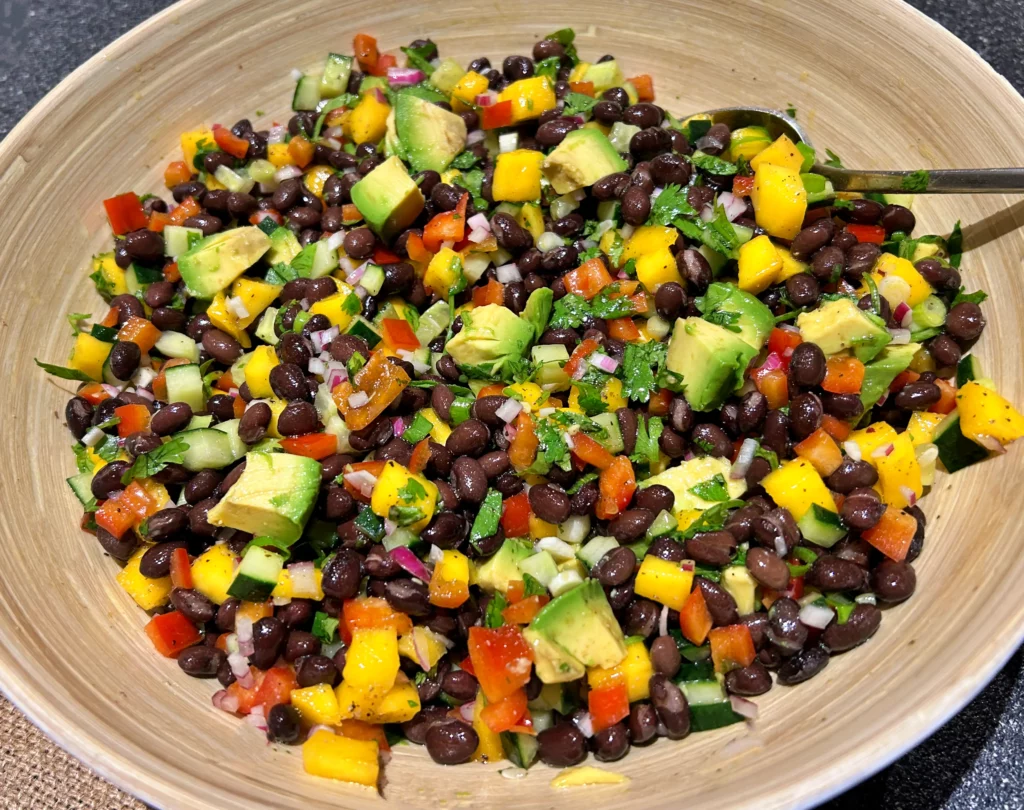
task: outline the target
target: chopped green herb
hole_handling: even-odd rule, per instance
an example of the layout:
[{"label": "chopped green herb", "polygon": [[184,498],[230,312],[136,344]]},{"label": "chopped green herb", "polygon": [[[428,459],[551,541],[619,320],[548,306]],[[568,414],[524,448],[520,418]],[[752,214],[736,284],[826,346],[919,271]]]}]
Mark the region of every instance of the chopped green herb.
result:
[{"label": "chopped green herb", "polygon": [[653,341],[646,343],[627,343],[622,366],[623,396],[638,402],[648,402],[651,395],[657,387],[657,371],[664,363],[667,352],[667,344]]},{"label": "chopped green herb", "polygon": [[844,168],[840,157],[830,149],[825,149],[826,153],[829,159],[825,161],[824,165],[835,168]]},{"label": "chopped green herb", "polygon": [[126,485],[135,479],[148,478],[163,470],[171,463],[180,464],[184,461],[184,453],[189,449],[189,445],[181,437],[169,441],[150,452],[139,455],[122,476],[121,482]]},{"label": "chopped green herb", "polygon": [[925,170],[917,170],[904,177],[901,181],[901,189],[911,193],[920,193],[926,191],[930,182],[930,174]]},{"label": "chopped green herb", "polygon": [[490,488],[480,506],[470,531],[469,540],[471,545],[479,550],[478,544],[482,540],[490,537],[497,532],[500,522],[502,510],[502,497],[500,492]]},{"label": "chopped green herb", "polygon": [[89,382],[93,380],[90,376],[79,370],[41,362],[37,358],[33,361],[47,373],[62,379]]},{"label": "chopped green herb", "polygon": [[729,495],[725,480],[722,474],[716,474],[715,476],[692,487],[688,491],[692,494],[706,501],[720,502],[729,500]]},{"label": "chopped green herb", "polygon": [[739,169],[736,164],[698,150],[688,157],[691,163],[699,169],[708,173],[721,176],[735,175]]},{"label": "chopped green herb", "polygon": [[333,643],[339,626],[339,620],[336,618],[332,618],[325,612],[318,611],[315,615],[312,630],[312,634],[324,643],[329,644]]},{"label": "chopped green herb", "polygon": [[671,225],[674,220],[680,217],[695,217],[698,213],[689,203],[687,197],[687,189],[683,188],[676,184],[669,184],[658,196],[652,205],[647,224],[666,226]]},{"label": "chopped green herb", "polygon": [[980,290],[970,293],[965,292],[965,289],[962,285],[951,303],[951,308],[960,303],[967,302],[976,304],[980,304],[988,298],[986,291]]},{"label": "chopped green herb", "polygon": [[955,224],[950,235],[947,240],[947,247],[949,254],[949,264],[955,268],[959,268],[961,264],[963,251],[963,235],[959,219]]}]

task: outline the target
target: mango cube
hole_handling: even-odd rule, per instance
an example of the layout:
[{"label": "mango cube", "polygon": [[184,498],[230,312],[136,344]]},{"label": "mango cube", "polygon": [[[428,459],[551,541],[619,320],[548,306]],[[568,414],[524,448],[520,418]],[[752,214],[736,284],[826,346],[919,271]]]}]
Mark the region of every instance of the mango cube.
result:
[{"label": "mango cube", "polygon": [[538,199],[541,194],[542,165],[544,158],[543,153],[534,150],[519,149],[497,155],[492,188],[494,201],[526,202]]},{"label": "mango cube", "polygon": [[739,247],[738,264],[738,286],[743,290],[756,295],[765,290],[775,282],[782,267],[782,259],[778,251],[767,235],[760,235]]},{"label": "mango cube", "polygon": [[643,560],[636,576],[634,588],[636,595],[651,599],[678,611],[682,609],[692,588],[694,573],[692,569],[687,570],[678,563],[672,562],[653,556],[647,556]]},{"label": "mango cube", "polygon": [[309,774],[363,785],[375,788],[379,777],[378,744],[373,740],[359,740],[341,737],[325,729],[315,732],[303,745],[302,751],[304,769]]}]

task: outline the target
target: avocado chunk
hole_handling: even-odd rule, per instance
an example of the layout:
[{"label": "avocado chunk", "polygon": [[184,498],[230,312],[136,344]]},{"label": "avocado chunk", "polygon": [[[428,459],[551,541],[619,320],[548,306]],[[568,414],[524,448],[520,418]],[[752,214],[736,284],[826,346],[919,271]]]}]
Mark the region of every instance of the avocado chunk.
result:
[{"label": "avocado chunk", "polygon": [[818,345],[827,357],[850,349],[858,359],[865,363],[873,359],[892,340],[883,321],[872,313],[860,309],[855,301],[847,298],[841,298],[826,303],[818,309],[800,314],[796,322],[804,341]]},{"label": "avocado chunk", "polygon": [[414,171],[433,170],[439,172],[444,171],[455,157],[464,149],[467,135],[466,124],[460,116],[444,109],[431,102],[408,93],[403,93],[398,96],[395,112],[395,127],[403,152]]},{"label": "avocado chunk", "polygon": [[592,185],[605,176],[626,170],[627,166],[607,137],[597,129],[580,129],[569,133],[555,149],[547,156],[542,167],[543,172],[556,192],[561,195]]},{"label": "avocado chunk", "polygon": [[518,564],[531,556],[533,552],[529,543],[522,540],[507,538],[497,552],[485,562],[477,568],[477,584],[482,588],[490,592],[499,591],[503,592],[507,590],[510,583],[523,581],[523,577]]},{"label": "avocado chunk", "polygon": [[625,81],[625,77],[618,65],[616,60],[612,59],[608,61],[590,64],[587,68],[581,81],[594,83],[594,94],[600,94],[611,88],[622,85]]},{"label": "avocado chunk", "polygon": [[[565,664],[573,669],[573,660],[587,667],[613,667],[622,661],[627,652],[622,630],[609,605],[602,587],[598,581],[590,579],[580,584],[546,604],[529,625],[527,638],[541,639],[534,647],[535,651],[565,654],[554,661],[548,660],[553,669],[564,672]],[[538,665],[538,675],[543,679],[541,672],[542,667]],[[548,649],[547,644],[553,645],[555,650]]]},{"label": "avocado chunk", "polygon": [[586,672],[584,665],[560,646],[548,640],[546,636],[528,627],[524,631],[524,637],[531,646],[534,653],[534,662],[538,678],[545,684],[554,684],[572,681],[582,678]]},{"label": "avocado chunk", "polygon": [[302,249],[295,234],[289,228],[281,226],[274,229],[269,236],[270,248],[266,255],[267,262],[271,265],[282,263],[289,263],[298,256]]},{"label": "avocado chunk", "polygon": [[462,313],[463,327],[447,344],[446,349],[460,368],[471,374],[483,375],[486,379],[504,375],[511,363],[520,359],[534,339],[534,326],[505,307],[497,304],[488,304]]},{"label": "avocado chunk", "polygon": [[738,333],[696,317],[677,319],[667,352],[666,366],[669,371],[681,377],[686,399],[696,411],[707,411],[717,409],[729,394],[741,387],[747,366],[758,350],[745,341]]},{"label": "avocado chunk", "polygon": [[412,224],[425,205],[425,200],[419,188],[409,175],[403,163],[397,156],[393,156],[379,165],[352,187],[351,194],[352,200],[371,228],[386,241]]},{"label": "avocado chunk", "polygon": [[860,396],[865,410],[869,409],[878,401],[898,375],[909,366],[921,346],[918,342],[900,345],[888,345],[871,362],[866,364]]},{"label": "avocado chunk", "polygon": [[747,488],[744,479],[730,479],[731,464],[728,460],[705,455],[696,457],[648,478],[638,484],[641,489],[658,484],[666,487],[672,491],[675,497],[673,513],[678,515],[690,510],[705,510],[715,505],[690,491],[694,487],[719,475],[725,480],[729,498],[734,499],[741,497]]},{"label": "avocado chunk", "polygon": [[545,330],[550,317],[553,303],[553,291],[546,286],[535,290],[531,293],[520,316],[534,327],[535,337],[538,341]]},{"label": "avocado chunk", "polygon": [[774,318],[770,309],[755,296],[730,283],[716,282],[710,285],[701,302],[703,314],[707,317],[717,313],[723,313],[722,320],[730,320],[731,331],[738,329],[739,336],[755,349],[759,351],[767,340],[774,326]]},{"label": "avocado chunk", "polygon": [[283,453],[251,452],[246,455],[246,465],[243,473],[218,504],[208,511],[208,520],[213,525],[233,528],[259,536],[269,536],[289,545],[300,537],[315,504],[320,485],[321,465],[315,460],[301,456]]},{"label": "avocado chunk", "polygon": [[190,295],[200,298],[210,299],[218,292],[225,289],[266,253],[271,243],[266,234],[256,226],[245,226],[214,234],[204,239],[190,250],[178,257],[178,267]]}]

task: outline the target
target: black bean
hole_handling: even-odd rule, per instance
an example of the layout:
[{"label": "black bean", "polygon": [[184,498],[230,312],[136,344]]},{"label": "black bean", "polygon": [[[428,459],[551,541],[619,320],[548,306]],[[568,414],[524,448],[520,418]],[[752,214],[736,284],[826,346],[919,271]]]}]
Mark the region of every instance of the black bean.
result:
[{"label": "black bean", "polygon": [[623,627],[629,635],[639,635],[646,638],[654,633],[658,625],[661,609],[658,605],[647,599],[638,598],[631,602],[626,611],[626,620]]},{"label": "black bean", "polygon": [[193,414],[191,407],[186,402],[175,402],[167,405],[155,412],[151,420],[150,429],[159,436],[166,436],[177,432],[185,428],[192,418]]},{"label": "black bean", "polygon": [[183,492],[186,502],[193,505],[213,496],[222,480],[222,476],[214,470],[208,469],[197,472],[185,486]]},{"label": "black bean", "polygon": [[84,398],[77,396],[70,399],[65,409],[65,420],[68,427],[76,439],[81,439],[92,426],[93,412],[93,406]]},{"label": "black bean", "polygon": [[529,501],[533,512],[537,517],[550,523],[558,524],[567,520],[571,512],[570,498],[564,491],[552,484],[542,484],[530,488]]},{"label": "black bean", "polygon": [[884,560],[876,566],[871,575],[871,588],[880,600],[887,603],[896,603],[904,601],[914,594],[916,587],[916,572],[910,563]]},{"label": "black bean", "polygon": [[808,307],[816,304],[820,296],[820,285],[814,276],[808,273],[800,273],[788,278],[785,283],[787,295],[795,307]]},{"label": "black bean", "polygon": [[945,327],[949,334],[956,339],[964,341],[970,341],[979,337],[984,329],[986,322],[980,307],[972,302],[966,301],[953,306],[947,314]]},{"label": "black bean", "polygon": [[502,71],[505,78],[510,82],[512,82],[528,78],[534,75],[534,66],[532,61],[529,57],[514,55],[505,58],[502,67]]},{"label": "black bean", "polygon": [[661,636],[652,642],[650,650],[651,663],[655,672],[660,673],[671,679],[675,676],[681,665],[681,656],[674,639],[670,636]]},{"label": "black bean", "polygon": [[755,580],[765,587],[778,591],[784,590],[789,586],[790,574],[787,564],[777,555],[762,547],[753,547],[748,550],[746,561],[746,566]]},{"label": "black bean", "polygon": [[817,250],[811,260],[811,271],[815,277],[822,281],[827,282],[831,280],[837,270],[841,273],[845,265],[845,255],[840,248],[830,245]]},{"label": "black bean", "polygon": [[658,717],[654,707],[647,703],[635,703],[631,705],[628,726],[632,745],[641,745],[651,742],[657,737]]},{"label": "black bean", "polygon": [[[587,515],[592,513],[599,497],[599,491],[596,482],[590,481],[582,486],[578,492],[571,496],[570,503],[571,513],[574,515]],[[517,475],[517,479],[521,482]]]},{"label": "black bean", "polygon": [[726,590],[710,580],[703,577],[697,577],[695,581],[702,591],[706,604],[715,626],[721,626],[733,624],[739,619],[735,600]]},{"label": "black bean", "polygon": [[643,102],[628,106],[623,113],[623,121],[628,124],[639,127],[643,129],[657,127],[661,125],[664,115],[662,109],[656,105],[649,103]]},{"label": "black bean", "polygon": [[222,364],[227,365],[234,363],[242,353],[242,347],[233,337],[216,328],[210,328],[203,333],[202,340],[202,346],[209,355]]},{"label": "black bean", "polygon": [[491,395],[493,396],[480,397],[475,400],[471,408],[472,417],[482,422],[489,427],[494,428],[504,427],[505,422],[498,417],[495,413],[507,402],[509,398],[503,395]]},{"label": "black bean", "polygon": [[234,597],[230,597],[218,607],[216,615],[215,622],[218,629],[223,632],[234,632],[236,619],[237,611],[241,603],[240,600]]},{"label": "black bean", "polygon": [[279,416],[277,426],[280,433],[285,436],[295,436],[315,432],[319,423],[319,418],[316,409],[310,402],[300,401],[289,403],[282,411]]},{"label": "black bean", "polygon": [[844,624],[834,621],[826,628],[821,638],[822,644],[832,653],[843,652],[860,645],[876,632],[881,622],[881,611],[873,605],[857,604]]},{"label": "black bean", "polygon": [[858,394],[836,394],[827,392],[822,395],[821,400],[824,412],[834,417],[845,421],[854,420],[862,414],[864,409],[862,400]]},{"label": "black bean", "polygon": [[708,154],[717,155],[722,153],[729,145],[731,138],[731,134],[728,126],[721,123],[716,123],[700,138],[695,143],[696,148],[706,152]]},{"label": "black bean", "polygon": [[115,559],[125,563],[132,556],[139,544],[139,537],[129,528],[119,539],[102,527],[96,527],[96,538],[105,552]]},{"label": "black bean", "polygon": [[421,581],[408,579],[396,579],[388,582],[385,587],[385,597],[390,605],[396,610],[412,616],[426,616],[430,611],[429,596],[427,586]]},{"label": "black bean", "polygon": [[794,436],[799,440],[806,438],[820,426],[823,414],[823,406],[818,396],[810,392],[803,392],[791,398],[790,403],[790,428]]},{"label": "black bean", "polygon": [[705,292],[713,279],[713,272],[706,258],[696,250],[691,248],[687,248],[678,252],[676,256],[677,269],[686,280],[693,288],[694,292],[701,293]]},{"label": "black bean", "polygon": [[506,213],[498,213],[491,218],[491,227],[499,246],[515,255],[533,246],[533,236],[518,224],[515,219]]},{"label": "black bean", "polygon": [[267,715],[267,738],[269,742],[290,745],[297,744],[302,736],[301,719],[299,712],[295,707],[287,704],[276,704],[269,711]]},{"label": "black bean", "polygon": [[748,697],[757,696],[765,693],[771,689],[772,681],[770,674],[761,662],[755,660],[751,665],[729,671],[725,677],[725,685],[728,693]]},{"label": "black bean", "polygon": [[592,194],[599,201],[608,201],[620,198],[628,187],[630,179],[629,175],[623,172],[620,172],[605,176],[596,182],[592,188]]},{"label": "black bean", "polygon": [[355,597],[359,590],[360,581],[362,576],[362,567],[363,559],[356,551],[342,548],[334,555],[323,568],[322,587],[325,594],[341,600],[347,600]]},{"label": "black bean", "polygon": [[909,236],[916,225],[916,219],[913,213],[907,208],[901,205],[889,204],[884,207],[878,221],[885,229],[888,235],[900,230]]},{"label": "black bean", "polygon": [[286,636],[286,629],[283,623],[275,617],[265,617],[258,620],[253,626],[253,644],[255,652],[249,656],[250,663],[259,669],[266,670],[273,666],[284,644]]},{"label": "black bean", "polygon": [[962,356],[962,351],[954,339],[947,335],[939,335],[928,344],[928,348],[932,356],[941,367],[949,367],[956,366],[959,362]]},{"label": "black bean", "polygon": [[676,282],[669,282],[659,286],[655,294],[655,306],[658,314],[667,320],[672,321],[677,317],[687,305],[688,299],[682,286]]},{"label": "black bean", "polygon": [[275,616],[289,628],[295,628],[304,625],[309,626],[313,618],[313,603],[307,599],[295,599],[275,610]]},{"label": "black bean", "polygon": [[846,495],[840,513],[843,521],[853,528],[862,531],[868,530],[876,525],[885,511],[886,507],[875,490],[868,487],[862,487],[853,490]]},{"label": "black bean", "polygon": [[292,629],[287,635],[284,649],[282,656],[288,663],[293,663],[301,658],[318,655],[321,648],[321,641],[310,633],[305,631]]},{"label": "black bean", "polygon": [[459,456],[452,466],[452,479],[455,492],[462,501],[474,504],[480,503],[486,494],[487,488],[487,477],[479,463],[476,459],[466,456]]},{"label": "black bean", "polygon": [[222,650],[204,645],[197,645],[183,650],[178,656],[177,661],[181,670],[192,677],[201,678],[212,678],[216,676],[219,669],[226,661],[226,655]]},{"label": "black bean", "polygon": [[671,511],[675,501],[675,494],[667,487],[659,484],[655,484],[638,491],[635,497],[635,504],[637,508],[651,511],[656,515],[662,511]]},{"label": "black bean", "polygon": [[95,474],[91,483],[91,493],[98,500],[106,500],[113,493],[123,489],[125,485],[120,480],[129,467],[128,463],[123,461],[112,461],[101,468]]},{"label": "black bean", "polygon": [[736,550],[737,541],[731,532],[721,531],[699,533],[685,541],[685,550],[686,556],[703,565],[718,567],[727,565]]},{"label": "black bean", "polygon": [[766,634],[769,641],[785,654],[792,654],[799,651],[806,642],[808,635],[807,627],[799,621],[800,605],[789,597],[784,597],[775,601],[769,610],[769,624]]},{"label": "black bean", "polygon": [[821,671],[828,663],[829,655],[821,646],[815,646],[802,651],[787,659],[780,667],[777,673],[778,683],[787,686],[792,686],[810,679]]},{"label": "black bean", "polygon": [[821,554],[813,564],[806,577],[807,583],[815,586],[822,591],[858,591],[863,589],[867,583],[866,572],[854,562],[844,559],[832,554]]},{"label": "black bean", "polygon": [[627,547],[618,547],[606,553],[599,561],[590,574],[603,585],[609,588],[621,585],[628,581],[633,575],[637,562],[635,553]]},{"label": "black bean", "polygon": [[677,740],[686,737],[690,731],[690,717],[688,703],[681,690],[665,674],[657,673],[651,677],[649,685],[651,702],[664,729],[668,738]]},{"label": "black bean", "polygon": [[456,765],[469,761],[479,744],[478,734],[471,726],[458,720],[451,719],[437,722],[431,725],[426,732],[424,742],[429,754],[434,761],[443,765]]},{"label": "black bean", "polygon": [[800,261],[806,261],[817,251],[829,243],[834,233],[834,224],[830,218],[825,217],[802,229],[793,240],[790,249],[794,258]]},{"label": "black bean", "polygon": [[272,412],[268,404],[264,402],[257,402],[246,408],[239,422],[239,437],[247,444],[255,444],[264,438],[272,417]]},{"label": "black bean", "polygon": [[574,131],[580,127],[579,122],[572,118],[564,117],[558,117],[541,124],[537,129],[536,138],[539,144],[546,147],[556,146],[562,142],[568,133]]},{"label": "black bean", "polygon": [[650,214],[651,206],[650,194],[636,186],[630,186],[622,196],[621,205],[621,212],[626,223],[636,226],[642,225]]},{"label": "black bean", "polygon": [[829,477],[827,482],[830,489],[843,494],[847,494],[858,488],[869,487],[873,486],[878,480],[877,472],[873,466],[865,461],[845,457],[840,465]]},{"label": "black bean", "polygon": [[576,765],[585,759],[587,752],[587,742],[585,737],[575,724],[567,720],[542,731],[537,735],[538,755],[542,762],[552,767],[570,767]]},{"label": "black bean", "polygon": [[187,547],[187,540],[173,540],[157,544],[148,549],[140,560],[139,571],[145,577],[153,579],[169,576],[172,556],[177,549]]},{"label": "black bean", "polygon": [[865,274],[872,270],[877,259],[881,252],[877,245],[870,243],[859,243],[849,248],[846,252],[846,275],[854,280],[860,279]]},{"label": "black bean", "polygon": [[709,423],[703,423],[694,426],[691,435],[691,442],[701,454],[722,458],[730,458],[733,454],[733,443],[722,429],[716,425]]}]

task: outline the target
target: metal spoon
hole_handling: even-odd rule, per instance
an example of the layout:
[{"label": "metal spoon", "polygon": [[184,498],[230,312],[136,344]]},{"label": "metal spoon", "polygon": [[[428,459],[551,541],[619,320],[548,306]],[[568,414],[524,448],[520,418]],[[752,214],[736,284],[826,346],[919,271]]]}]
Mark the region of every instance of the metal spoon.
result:
[{"label": "metal spoon", "polygon": [[[926,188],[920,188],[919,178],[911,178],[913,171],[872,171],[830,167],[816,161],[811,171],[829,179],[836,191],[892,193],[908,193],[912,187],[914,193],[942,194],[965,193],[1005,193],[1024,192],[1024,168],[954,169],[927,170],[928,180]],[[731,130],[752,125],[765,127],[773,139],[784,133],[795,142],[801,141],[812,147],[810,139],[794,118],[779,110],[757,107],[734,107],[707,111],[713,123],[725,123]]]}]

